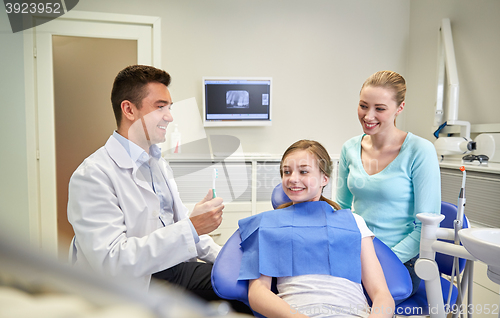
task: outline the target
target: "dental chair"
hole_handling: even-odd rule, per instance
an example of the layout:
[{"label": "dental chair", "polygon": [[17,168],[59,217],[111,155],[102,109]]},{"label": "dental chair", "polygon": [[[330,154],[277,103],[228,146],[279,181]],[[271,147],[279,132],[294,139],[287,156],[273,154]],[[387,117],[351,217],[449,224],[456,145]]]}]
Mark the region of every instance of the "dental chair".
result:
[{"label": "dental chair", "polygon": [[[214,264],[211,277],[213,288],[217,295],[224,299],[237,300],[249,305],[248,298],[248,281],[238,281],[239,272],[241,263],[242,253],[240,246],[241,240],[239,230],[236,230],[224,245],[217,258]],[[381,264],[391,294],[396,301],[405,299],[411,294],[412,286],[411,279],[406,268],[390,248],[375,237],[373,241],[375,250]],[[274,209],[282,204],[290,201],[283,190],[281,184],[278,184],[273,191],[271,200]],[[275,281],[273,280],[272,290],[276,293]],[[371,301],[367,295],[368,302],[371,306]],[[257,313],[254,314],[258,317],[263,317]]]},{"label": "dental chair", "polygon": [[[408,299],[396,306],[395,313],[399,316],[415,316],[413,315],[433,316],[429,309],[429,305],[424,280],[422,280],[416,293]],[[450,287],[450,281],[442,275],[452,276],[454,258],[453,256],[440,253],[436,253],[435,258],[439,270],[442,294],[445,305],[448,299]],[[439,227],[453,229],[454,227],[454,222],[457,216],[457,206],[447,202],[441,202],[441,214],[445,216]],[[449,306],[452,307],[457,303],[458,290],[457,286],[453,285]],[[466,259],[460,258],[458,262],[459,264],[459,272],[462,273],[466,264]],[[469,226],[468,219],[463,215],[463,228],[468,228]],[[439,240],[442,241],[452,243],[452,241],[444,240]]]}]

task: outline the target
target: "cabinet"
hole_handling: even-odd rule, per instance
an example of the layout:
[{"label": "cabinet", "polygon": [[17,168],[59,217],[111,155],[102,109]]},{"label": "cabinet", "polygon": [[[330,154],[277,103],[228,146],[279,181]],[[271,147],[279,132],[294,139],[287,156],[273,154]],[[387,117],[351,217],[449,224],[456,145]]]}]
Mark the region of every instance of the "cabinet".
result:
[{"label": "cabinet", "polygon": [[[500,228],[500,171],[491,164],[489,167],[483,167],[465,166],[466,170],[466,184],[465,188],[466,200],[465,213],[471,222],[479,226],[488,227]],[[460,164],[441,163],[441,188],[442,200],[450,203],[457,204],[459,194],[462,181],[462,172],[459,170]]]},{"label": "cabinet", "polygon": [[470,310],[475,313],[475,317],[486,317],[497,318],[500,310],[500,286],[490,280],[487,276],[487,265],[477,260],[474,264],[474,269],[473,299],[472,303],[474,307]]},{"label": "cabinet", "polygon": [[[216,195],[223,198],[225,207],[221,226],[210,234],[217,244],[223,245],[238,227],[238,220],[265,211],[273,209],[271,202],[271,195],[275,186],[281,183],[279,168],[281,156],[267,156],[265,157],[241,158],[228,158],[224,160],[215,160],[186,158],[180,159],[168,159],[173,172],[183,203],[191,210],[207,193],[212,186],[212,179],[213,169],[217,169],[218,173],[216,180]],[[331,198],[335,196],[335,190],[338,161],[334,160],[334,171],[331,179],[324,191],[324,197]]]}]

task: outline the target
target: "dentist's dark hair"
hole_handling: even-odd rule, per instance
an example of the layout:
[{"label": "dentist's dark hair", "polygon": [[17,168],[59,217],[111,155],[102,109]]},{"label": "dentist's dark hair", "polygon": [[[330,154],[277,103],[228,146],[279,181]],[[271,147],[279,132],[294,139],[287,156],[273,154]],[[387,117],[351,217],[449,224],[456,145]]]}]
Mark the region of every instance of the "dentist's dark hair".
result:
[{"label": "dentist's dark hair", "polygon": [[[283,163],[287,156],[296,151],[300,150],[304,150],[310,153],[315,156],[320,171],[325,174],[330,180],[333,169],[333,165],[330,157],[326,149],[319,142],[311,140],[299,140],[291,145],[284,153],[281,160],[280,165],[280,174],[283,178]],[[340,210],[341,208],[337,203],[321,195],[319,201],[324,201],[330,204],[336,210]],[[292,201],[281,205],[276,208],[279,209],[287,207],[293,205]]]},{"label": "dentist's dark hair", "polygon": [[114,81],[111,96],[111,101],[118,129],[120,125],[122,117],[121,103],[125,100],[127,100],[134,104],[139,110],[142,106],[142,100],[147,96],[148,92],[146,88],[146,85],[152,82],[157,82],[163,84],[168,87],[171,82],[171,78],[169,74],[163,70],[158,69],[154,67],[145,65],[133,65],[127,67],[119,72]]}]

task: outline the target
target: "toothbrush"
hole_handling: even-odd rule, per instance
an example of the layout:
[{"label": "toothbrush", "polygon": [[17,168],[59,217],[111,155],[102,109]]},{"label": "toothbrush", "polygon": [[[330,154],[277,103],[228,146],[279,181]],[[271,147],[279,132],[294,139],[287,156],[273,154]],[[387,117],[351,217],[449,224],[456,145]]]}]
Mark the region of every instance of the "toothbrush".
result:
[{"label": "toothbrush", "polygon": [[216,193],[215,186],[216,180],[218,176],[218,171],[215,167],[213,170],[212,179],[213,186],[212,184],[213,195],[213,199],[214,198],[216,197]]}]

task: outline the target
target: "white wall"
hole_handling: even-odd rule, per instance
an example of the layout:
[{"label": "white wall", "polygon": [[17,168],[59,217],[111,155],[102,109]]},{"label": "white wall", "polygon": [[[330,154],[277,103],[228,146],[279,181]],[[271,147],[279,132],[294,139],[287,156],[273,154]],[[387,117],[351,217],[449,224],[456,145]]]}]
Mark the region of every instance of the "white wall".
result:
[{"label": "white wall", "polygon": [[0,229],[4,232],[8,230],[26,240],[30,239],[27,193],[27,165],[26,120],[24,90],[24,79],[23,36],[22,31],[13,35],[5,9],[0,11],[0,105],[2,112],[0,120]]},{"label": "white wall", "polygon": [[449,18],[451,23],[459,78],[460,88],[459,110],[458,119],[468,121],[472,124],[483,124],[500,123],[500,108],[497,104],[500,99],[500,88],[499,84],[500,64],[499,60],[500,52],[500,0],[477,0],[473,1],[465,0],[411,0],[410,5],[410,46],[407,73],[408,86],[406,116],[412,119],[407,121],[406,129],[433,141],[433,122],[437,88],[437,72],[438,32],[442,18]]},{"label": "white wall", "polygon": [[[383,69],[391,69],[401,73],[408,81],[407,107],[397,122],[402,128],[427,138],[431,139],[436,80],[437,30],[442,17],[451,18],[461,84],[460,118],[475,123],[500,122],[499,108],[495,105],[500,93],[496,76],[500,71],[498,62],[500,21],[500,2],[496,0],[404,0],[312,0],[308,1],[296,0],[185,0],[87,0],[79,2],[75,10],[158,16],[162,17],[162,66],[173,75],[172,93],[175,100],[194,97],[201,102],[201,76],[272,76],[274,80],[275,121],[272,127],[246,128],[209,128],[209,134],[230,134],[242,139],[244,151],[280,153],[295,140],[303,138],[316,139],[325,144],[331,153],[338,153],[343,142],[353,136],[361,133],[355,110],[361,83],[373,72]],[[23,39],[21,33],[12,34],[5,11],[0,10],[0,100],[3,112],[0,118],[0,224],[17,232],[23,237],[29,237],[29,217],[26,197],[28,188],[27,173],[26,115],[24,101]]]},{"label": "white wall", "polygon": [[[263,152],[280,154],[294,141],[304,138],[320,140],[332,154],[339,153],[341,145],[349,138],[361,132],[356,116],[356,107],[360,84],[372,73],[381,69],[391,69],[405,74],[409,28],[409,0],[349,0],[292,0],[282,1],[252,0],[191,0],[187,1],[169,0],[87,0],[79,2],[74,10],[158,16],[162,18],[162,55],[163,67],[174,76],[171,88],[174,100],[179,100],[195,97],[201,103],[201,77],[206,76],[270,76],[274,78],[274,122],[272,127],[238,128],[207,128],[207,134],[229,134],[240,138],[245,152]],[[27,150],[26,129],[37,129],[25,119],[33,120],[34,115],[25,111],[25,88],[22,33],[12,34],[6,13],[0,9],[0,68],[2,72],[0,97],[4,111],[0,121],[2,154],[0,164],[1,187],[0,212],[0,227],[12,229],[23,237],[41,235],[35,230],[39,220],[30,220],[26,195],[36,182],[27,183],[27,156],[35,154],[31,148]],[[174,110],[174,116],[182,116],[181,110]]]},{"label": "white wall", "polygon": [[[79,3],[76,10],[95,11],[160,16],[162,20],[162,65],[173,77],[171,89],[174,101],[195,97],[201,110],[201,77],[206,76],[269,76],[274,78],[273,96],[274,108],[274,118],[272,127],[232,128],[207,128],[207,134],[228,134],[240,138],[245,152],[263,152],[280,154],[294,141],[305,138],[321,141],[333,155],[339,153],[341,145],[350,137],[362,133],[356,115],[359,89],[364,80],[374,72],[383,69],[391,69],[405,74],[409,29],[409,1],[391,0],[366,1],[322,0],[305,1],[301,0],[274,1],[262,0],[191,0],[187,1],[87,0]],[[173,108],[174,116],[182,116],[181,110]]]}]

